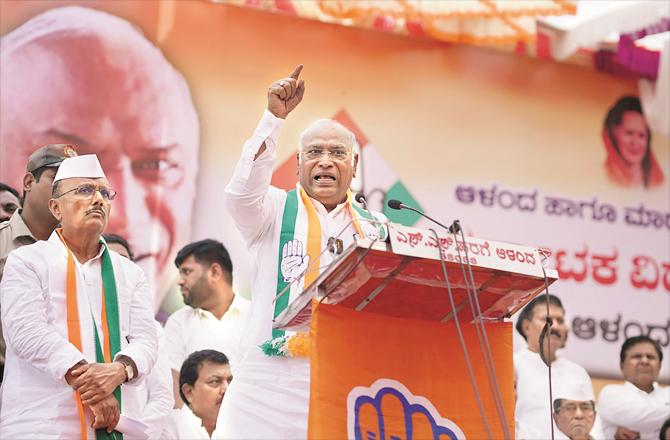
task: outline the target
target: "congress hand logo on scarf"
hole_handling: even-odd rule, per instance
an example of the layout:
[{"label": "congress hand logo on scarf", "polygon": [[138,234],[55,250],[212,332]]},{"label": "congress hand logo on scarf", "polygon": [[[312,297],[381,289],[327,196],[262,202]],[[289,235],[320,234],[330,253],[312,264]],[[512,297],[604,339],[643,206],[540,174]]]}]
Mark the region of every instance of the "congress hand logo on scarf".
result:
[{"label": "congress hand logo on scarf", "polygon": [[[288,192],[284,207],[278,253],[278,264],[275,307],[273,317],[276,318],[303,290],[317,279],[321,271],[320,264],[320,256],[322,248],[322,231],[318,215],[310,197],[298,183],[296,189]],[[263,352],[270,356],[307,356],[308,336],[302,333],[287,335],[285,331],[273,329],[272,338],[261,345]],[[386,237],[386,229],[382,226],[364,221],[379,221],[366,211],[354,204],[352,194],[348,190],[345,209],[349,212],[358,236],[374,240]],[[304,276],[303,282],[298,281]]]},{"label": "congress hand logo on scarf", "polygon": [[[118,299],[113,267],[110,255],[105,242],[101,239],[100,243],[104,246],[101,262],[102,288],[102,305],[101,316],[103,337],[101,341],[93,315],[96,358],[96,363],[111,363],[115,356],[120,350],[120,333]],[[78,293],[76,277],[76,269],[73,255],[63,238],[61,229],[57,229],[57,233],[68,253],[67,262],[66,285],[66,304],[68,339],[80,352],[84,353],[81,335],[81,323],[78,310]],[[83,405],[79,393],[75,391],[74,395],[77,405],[80,420],[81,438],[87,439],[87,431],[86,420]],[[109,433],[104,429],[96,429],[96,440],[110,439],[122,440],[122,433],[115,431]],[[121,390],[118,386],[113,393],[118,403],[121,412]]]}]

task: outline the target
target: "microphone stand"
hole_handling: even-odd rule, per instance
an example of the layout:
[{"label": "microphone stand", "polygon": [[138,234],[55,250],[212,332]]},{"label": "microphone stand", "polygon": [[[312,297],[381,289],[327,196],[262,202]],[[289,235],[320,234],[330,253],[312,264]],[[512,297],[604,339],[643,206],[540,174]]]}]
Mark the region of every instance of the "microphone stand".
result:
[{"label": "microphone stand", "polygon": [[[471,312],[475,322],[475,328],[477,337],[488,379],[494,399],[499,419],[506,439],[512,438],[511,437],[506,421],[506,416],[499,388],[495,374],[495,368],[486,330],[481,319],[481,309],[477,295],[472,268],[469,259],[467,248],[467,244],[459,220],[455,220],[449,227],[434,219],[421,211],[406,205],[396,200],[392,200],[387,204],[393,209],[406,209],[415,212],[440,226],[454,235],[461,268],[466,291]],[[458,247],[458,238],[457,233],[460,233],[465,255],[465,263],[463,263],[464,258],[461,257]],[[454,319],[458,326],[456,308],[452,300],[452,309],[454,312]],[[442,259],[442,251],[441,246],[437,245],[440,251],[440,256]],[[435,233],[436,242],[440,243],[437,234]],[[491,438],[491,433],[486,423],[487,431]],[[466,265],[468,269],[469,279],[465,271]],[[444,272],[445,278],[447,275],[445,265]],[[484,413],[482,413],[482,417],[486,420]],[[448,292],[450,292],[450,288],[448,284]]]}]

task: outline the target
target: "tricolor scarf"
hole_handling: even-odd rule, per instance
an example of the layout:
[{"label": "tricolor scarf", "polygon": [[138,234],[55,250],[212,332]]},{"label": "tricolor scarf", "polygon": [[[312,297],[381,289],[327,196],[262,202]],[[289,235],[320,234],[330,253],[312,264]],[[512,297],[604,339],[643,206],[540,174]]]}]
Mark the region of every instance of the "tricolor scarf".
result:
[{"label": "tricolor scarf", "polygon": [[[103,335],[102,342],[98,333],[95,317],[91,311],[94,330],[96,358],[96,363],[111,363],[115,356],[120,350],[120,333],[118,299],[113,267],[110,255],[105,242],[101,238],[100,242],[104,248],[101,260],[101,271],[103,287],[101,294],[102,298],[101,323]],[[77,279],[74,258],[63,237],[61,228],[56,230],[67,251],[66,294],[66,306],[68,339],[79,351],[83,353],[81,322],[79,317]],[[87,428],[85,414],[80,394],[74,391],[74,396],[77,406],[80,420],[81,438],[86,440]],[[96,436],[97,440],[110,439],[119,440],[123,438],[122,433],[115,431],[109,433],[104,429],[96,429]],[[113,393],[119,404],[119,410],[121,410],[121,390],[118,386]]]},{"label": "tricolor scarf", "polygon": [[[276,292],[274,311],[274,318],[284,311],[287,307],[302,291],[316,280],[321,272],[319,258],[323,248],[321,227],[318,215],[312,201],[302,187],[298,184],[296,189],[288,192],[284,207],[279,244]],[[287,355],[306,356],[306,336],[300,333],[289,337],[285,331],[273,329],[272,338],[261,345],[265,354],[272,356],[283,356]],[[359,237],[365,237],[373,240],[378,238],[385,239],[386,229],[377,223],[368,222],[364,220],[379,222],[370,213],[352,203],[352,194],[348,190],[345,208],[349,213]],[[303,277],[303,282],[293,282]]]}]

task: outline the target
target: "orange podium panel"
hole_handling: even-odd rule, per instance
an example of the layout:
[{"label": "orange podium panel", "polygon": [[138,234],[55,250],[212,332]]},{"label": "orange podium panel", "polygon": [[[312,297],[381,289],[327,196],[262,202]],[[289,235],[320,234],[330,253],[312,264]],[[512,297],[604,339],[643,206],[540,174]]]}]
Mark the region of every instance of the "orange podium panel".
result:
[{"label": "orange podium panel", "polygon": [[[454,323],[440,323],[391,317],[352,310],[342,306],[316,303],[311,328],[311,389],[308,439],[354,439],[358,440],[403,439],[479,439],[488,438],[477,404]],[[495,364],[495,369],[509,432],[514,433],[514,377],[512,361],[512,323],[491,323],[485,324]],[[462,328],[477,382],[493,438],[505,438],[496,411],[493,396],[488,384],[473,324],[464,324]]]}]

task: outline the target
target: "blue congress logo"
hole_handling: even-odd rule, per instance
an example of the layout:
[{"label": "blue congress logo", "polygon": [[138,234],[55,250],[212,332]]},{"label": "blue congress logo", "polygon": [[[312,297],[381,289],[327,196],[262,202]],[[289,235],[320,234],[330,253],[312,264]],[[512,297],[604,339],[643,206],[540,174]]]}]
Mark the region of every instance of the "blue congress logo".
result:
[{"label": "blue congress logo", "polygon": [[465,436],[462,430],[452,421],[441,416],[431,402],[423,396],[415,396],[400,382],[389,379],[378,379],[369,387],[356,387],[351,390],[347,399],[347,411],[348,437],[357,440],[416,440],[421,439],[448,440],[464,440]]}]

